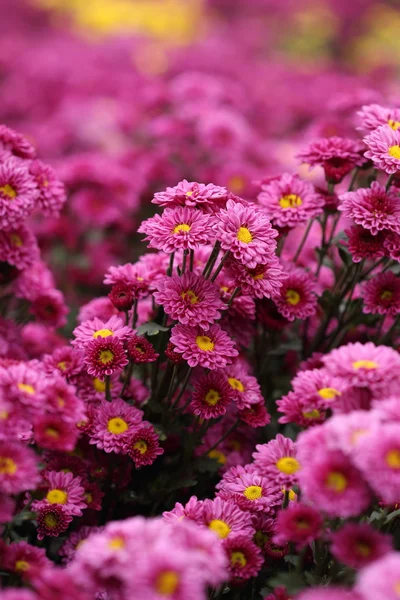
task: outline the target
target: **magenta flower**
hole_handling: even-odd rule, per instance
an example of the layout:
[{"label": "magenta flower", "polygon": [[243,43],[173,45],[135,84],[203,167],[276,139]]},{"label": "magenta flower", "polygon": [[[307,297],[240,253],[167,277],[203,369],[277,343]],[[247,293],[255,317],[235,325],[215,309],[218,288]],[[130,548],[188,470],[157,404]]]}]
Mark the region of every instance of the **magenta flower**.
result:
[{"label": "magenta flower", "polygon": [[199,416],[203,419],[211,419],[223,415],[227,412],[227,408],[231,402],[231,388],[227,381],[223,373],[214,371],[199,378],[194,385],[191,400],[189,407],[192,413]]},{"label": "magenta flower", "polygon": [[256,445],[256,451],[253,455],[255,466],[259,472],[273,482],[286,487],[290,487],[297,482],[298,473],[301,469],[301,464],[296,458],[295,443],[290,439],[278,434],[275,438],[266,444]]},{"label": "magenta flower", "polygon": [[[75,424],[66,422],[59,414],[50,414],[36,415],[33,421],[33,433],[36,443],[43,448],[51,450],[68,451],[73,451],[75,447],[79,434]],[[61,397],[60,402],[64,401]]]},{"label": "magenta flower", "polygon": [[191,368],[198,365],[213,370],[224,367],[232,362],[232,359],[239,355],[234,343],[220,326],[215,324],[205,331],[199,327],[193,327],[179,324],[172,328],[170,341],[175,346],[175,352],[180,353],[187,362]]},{"label": "magenta flower", "polygon": [[353,523],[349,522],[331,535],[331,554],[338,560],[348,566],[359,569],[377,560],[392,550],[391,538],[377,531],[366,523]]},{"label": "magenta flower", "polygon": [[111,402],[104,402],[96,409],[90,429],[90,443],[107,452],[123,453],[126,454],[129,449],[128,445],[133,434],[135,434],[141,422],[143,412],[129,405],[122,400],[118,399]]},{"label": "magenta flower", "polygon": [[245,205],[228,199],[226,208],[215,215],[216,222],[214,226],[215,234],[220,243],[223,250],[230,251],[237,260],[249,268],[254,268],[272,258],[276,248],[275,238],[279,235],[277,231],[273,229],[265,211],[255,205],[249,204]]},{"label": "magenta flower", "polygon": [[40,258],[40,253],[35,236],[31,230],[23,224],[15,229],[7,231],[0,231],[0,260],[14,266],[18,269],[22,270],[29,267]]},{"label": "magenta flower", "polygon": [[116,372],[120,372],[128,363],[128,359],[122,342],[117,337],[111,336],[99,337],[89,342],[85,347],[85,351],[84,364],[86,365],[88,374],[92,375],[97,378],[103,380],[105,376],[109,376]]},{"label": "magenta flower", "polygon": [[264,401],[259,383],[255,377],[248,374],[245,368],[241,362],[236,361],[233,365],[229,366],[224,372],[230,387],[230,391],[231,397],[240,411],[250,407],[255,404],[263,403]]},{"label": "magenta flower", "polygon": [[33,211],[37,204],[39,193],[33,178],[23,164],[16,158],[10,157],[0,164],[0,225],[1,229],[8,230],[18,227]]},{"label": "magenta flower", "polygon": [[217,486],[219,490],[218,496],[226,500],[231,500],[237,504],[242,510],[252,512],[263,511],[264,514],[272,514],[276,511],[276,507],[282,504],[283,497],[281,489],[272,483],[271,480],[260,475],[256,470],[247,472],[245,468],[238,466],[238,471],[236,476],[228,479],[226,475]]},{"label": "magenta flower", "polygon": [[25,159],[34,159],[36,155],[36,151],[35,149],[22,134],[16,132],[5,125],[1,124],[0,127],[0,149],[8,152],[15,156]]},{"label": "magenta flower", "polygon": [[387,108],[377,104],[363,105],[357,113],[359,119],[360,125],[357,129],[363,133],[367,133],[376,129],[383,125],[388,125],[391,129],[396,130],[400,129],[400,108]]},{"label": "magenta flower", "polygon": [[80,547],[90,534],[94,533],[98,533],[102,531],[102,527],[92,526],[87,526],[83,525],[78,531],[73,531],[62,545],[59,550],[59,554],[62,558],[62,562],[65,564],[69,564],[74,557],[78,546]]},{"label": "magenta flower", "polygon": [[260,205],[264,207],[269,218],[274,225],[280,227],[294,227],[309,220],[321,214],[325,203],[322,197],[316,193],[314,186],[309,182],[301,180],[298,176],[284,173],[281,177],[272,179],[266,183],[261,185],[262,192],[257,197]]},{"label": "magenta flower", "polygon": [[256,576],[262,567],[264,560],[260,550],[257,545],[253,542],[245,535],[236,535],[224,540],[223,545],[229,561],[229,569],[232,580],[246,580]]},{"label": "magenta flower", "polygon": [[38,465],[35,453],[30,449],[19,443],[7,441],[0,441],[0,492],[8,494],[17,494],[25,490],[35,489],[40,480],[38,469]]},{"label": "magenta flower", "polygon": [[388,229],[400,233],[400,227],[399,223],[400,215],[400,209],[397,190],[392,186],[388,192],[377,182],[372,182],[371,188],[361,188],[353,192],[348,192],[340,196],[340,202],[338,210],[342,211],[345,216],[354,220],[356,224],[360,225],[364,228],[370,230],[374,236],[381,230]]},{"label": "magenta flower", "polygon": [[238,534],[238,533],[249,536],[253,533],[252,523],[250,514],[239,509],[237,505],[232,500],[226,500],[218,497],[213,500],[207,499],[203,502],[202,509],[202,519],[204,524],[215,533],[218,538],[225,539],[229,536]]},{"label": "magenta flower", "polygon": [[46,473],[46,483],[48,490],[45,496],[42,500],[35,500],[32,504],[33,510],[38,510],[44,506],[55,505],[61,505],[69,515],[78,516],[82,515],[82,509],[85,509],[87,505],[84,501],[84,489],[81,485],[81,477],[76,477],[70,472],[61,472],[50,471]]},{"label": "magenta flower", "polygon": [[192,496],[184,507],[180,502],[176,503],[174,508],[170,511],[165,511],[163,514],[163,519],[170,523],[172,523],[177,520],[182,520],[182,518],[194,521],[201,524],[202,516],[202,511],[203,501],[198,500],[196,496]]},{"label": "magenta flower", "polygon": [[383,244],[384,249],[391,259],[400,262],[400,235],[394,232],[390,232],[384,241]]},{"label": "magenta flower", "polygon": [[7,548],[4,559],[4,566],[5,570],[10,571],[19,575],[24,579],[29,579],[33,571],[33,576],[36,570],[40,570],[52,565],[51,561],[47,558],[46,553],[44,548],[35,547],[24,541],[21,541],[10,544]]},{"label": "magenta flower", "polygon": [[127,349],[128,355],[132,361],[136,364],[142,364],[155,362],[160,355],[156,353],[152,344],[145,338],[143,336],[133,335],[129,341],[127,345]]},{"label": "magenta flower", "polygon": [[184,206],[202,209],[209,212],[223,205],[228,193],[226,188],[210,184],[205,184],[183,180],[173,187],[167,187],[166,191],[155,193],[152,203],[167,207],[180,207]]},{"label": "magenta flower", "polygon": [[363,149],[363,145],[359,142],[351,139],[338,137],[328,137],[312,142],[307,149],[303,150],[298,156],[303,163],[307,163],[311,166],[321,165],[325,172],[326,179],[333,184],[339,183],[354,167],[362,165],[365,161],[362,155]]},{"label": "magenta flower", "polygon": [[389,174],[393,174],[400,170],[400,130],[395,130],[388,125],[383,125],[364,138],[364,142],[368,146],[369,150],[365,152],[365,156],[373,161],[377,168],[382,170]]},{"label": "magenta flower", "polygon": [[294,543],[297,551],[309,544],[320,536],[322,531],[323,520],[318,511],[314,508],[298,502],[293,502],[286,509],[278,512],[276,523],[276,534],[274,537],[274,542],[279,545],[283,545],[289,542]]},{"label": "magenta flower", "polygon": [[377,259],[382,257],[385,255],[386,241],[388,237],[388,231],[384,230],[378,231],[374,236],[370,230],[358,225],[345,230],[345,234],[348,236],[348,240],[345,242],[355,264],[364,259]]},{"label": "magenta flower", "polygon": [[271,259],[251,269],[234,260],[230,260],[227,264],[234,280],[237,286],[241,288],[242,292],[256,298],[269,298],[278,294],[284,280],[287,276],[277,258],[273,256]]},{"label": "magenta flower", "polygon": [[379,273],[363,284],[361,293],[363,301],[363,313],[367,313],[395,316],[400,313],[400,278],[396,276],[392,271]]},{"label": "magenta flower", "polygon": [[159,438],[151,424],[143,422],[130,439],[128,446],[128,454],[135,464],[136,468],[152,464],[159,455],[163,454],[164,450],[159,445]]},{"label": "magenta flower", "polygon": [[46,536],[57,537],[67,529],[72,520],[72,516],[62,505],[56,504],[41,505],[37,512],[37,522],[38,526],[37,531],[37,536],[40,541]]},{"label": "magenta flower", "polygon": [[360,592],[362,599],[369,600],[376,600],[378,597],[386,600],[398,600],[400,587],[400,556],[398,552],[392,552],[385,555],[363,569],[359,574],[356,586],[356,590]]},{"label": "magenta flower", "polygon": [[315,314],[317,310],[317,305],[316,284],[315,277],[310,273],[299,268],[291,268],[288,272],[288,277],[284,280],[280,289],[277,295],[272,298],[279,312],[289,321],[293,321],[296,319],[305,319]]},{"label": "magenta flower", "polygon": [[73,334],[75,338],[71,343],[77,348],[85,348],[86,345],[94,339],[111,337],[114,336],[120,341],[128,339],[134,332],[128,327],[124,326],[122,319],[116,316],[112,316],[108,321],[104,322],[97,318],[84,322],[76,328],[74,329]]},{"label": "magenta flower", "polygon": [[58,216],[67,198],[64,186],[51,166],[36,160],[31,163],[29,169],[30,173],[35,180],[40,193],[38,200],[38,204],[45,216]]},{"label": "magenta flower", "polygon": [[268,412],[263,400],[262,402],[252,405],[247,408],[238,411],[238,416],[240,420],[254,428],[263,427],[268,424],[271,420],[271,416]]}]

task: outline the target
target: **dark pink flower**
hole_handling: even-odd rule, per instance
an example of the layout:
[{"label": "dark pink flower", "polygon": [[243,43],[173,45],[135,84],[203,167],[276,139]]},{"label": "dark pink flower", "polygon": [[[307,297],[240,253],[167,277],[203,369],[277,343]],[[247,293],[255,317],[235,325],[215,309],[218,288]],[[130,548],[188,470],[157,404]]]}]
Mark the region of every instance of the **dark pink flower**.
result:
[{"label": "dark pink flower", "polygon": [[174,187],[168,187],[165,191],[156,193],[152,202],[165,207],[185,206],[204,209],[208,212],[216,207],[221,206],[228,193],[226,188],[217,186],[212,184],[205,184],[183,180]]},{"label": "dark pink flower", "polygon": [[128,355],[132,361],[136,364],[141,364],[155,362],[160,355],[156,353],[152,344],[145,338],[142,336],[134,335],[129,341],[127,345],[127,351]]},{"label": "dark pink flower", "polygon": [[257,545],[253,542],[245,535],[234,535],[225,540],[223,544],[229,561],[229,569],[232,580],[246,580],[256,576],[262,567],[264,560],[260,550]]},{"label": "dark pink flower", "polygon": [[291,268],[288,272],[288,276],[283,282],[278,294],[272,298],[279,312],[289,321],[293,321],[296,319],[305,319],[315,314],[317,310],[316,282],[314,277],[311,273],[299,268]]},{"label": "dark pink flower", "polygon": [[383,125],[373,131],[363,139],[369,149],[364,155],[373,161],[376,167],[384,171],[389,174],[393,174],[400,170],[400,130],[395,130],[389,125]]},{"label": "dark pink flower", "polygon": [[307,149],[303,150],[298,156],[303,163],[307,163],[311,166],[319,165],[322,166],[325,172],[326,179],[333,184],[338,184],[355,166],[360,166],[366,161],[362,155],[363,146],[360,142],[346,138],[336,137],[328,137],[312,142]]},{"label": "dark pink flower", "polygon": [[35,160],[30,165],[29,170],[37,184],[40,194],[38,199],[38,203],[42,211],[45,216],[58,216],[66,200],[66,192],[63,184],[51,166],[43,163],[39,160]]},{"label": "dark pink flower", "polygon": [[345,232],[348,237],[346,244],[351,255],[354,263],[358,263],[365,259],[377,259],[385,256],[386,241],[388,237],[388,232],[385,230],[378,231],[374,236],[370,229],[366,229],[361,226],[357,225],[345,230]]},{"label": "dark pink flower", "polygon": [[288,542],[292,542],[298,550],[309,544],[321,535],[323,520],[318,511],[314,508],[298,502],[293,502],[286,509],[278,512],[276,523],[276,534],[274,538],[274,542],[279,545],[283,545]]},{"label": "dark pink flower", "polygon": [[340,196],[340,202],[338,210],[342,211],[345,216],[354,220],[356,224],[360,225],[364,228],[370,230],[374,236],[381,230],[388,229],[400,233],[400,227],[399,223],[400,215],[399,197],[396,188],[391,187],[388,191],[376,181],[372,183],[370,188],[361,188],[353,192],[348,192]]},{"label": "dark pink flower", "polygon": [[223,368],[233,360],[238,354],[234,343],[220,326],[215,324],[205,331],[202,328],[179,324],[172,328],[170,341],[174,345],[176,353],[181,353],[191,368],[199,365],[205,368],[213,369]]},{"label": "dark pink flower", "polygon": [[130,439],[128,445],[128,454],[135,464],[136,468],[137,468],[152,464],[164,451],[159,445],[159,439],[151,423],[143,422]]},{"label": "dark pink flower", "polygon": [[29,173],[28,169],[16,158],[11,157],[0,163],[0,225],[1,229],[8,230],[18,227],[33,211],[37,204],[39,193],[33,178]]},{"label": "dark pink flower", "polygon": [[231,389],[223,373],[217,372],[211,372],[211,373],[201,376],[194,385],[191,399],[189,407],[193,414],[200,416],[203,419],[215,418],[225,414],[231,401]]},{"label": "dark pink flower", "polygon": [[361,295],[363,300],[363,313],[369,313],[395,316],[400,313],[400,278],[390,271],[377,274],[362,285]]},{"label": "dark pink flower", "polygon": [[95,338],[85,346],[85,351],[84,364],[86,365],[88,373],[93,376],[103,380],[105,376],[110,376],[116,372],[120,372],[128,362],[128,359],[122,342],[117,337],[111,336]]},{"label": "dark pink flower", "polygon": [[82,514],[82,509],[86,509],[87,505],[84,501],[84,489],[81,484],[81,477],[75,477],[71,472],[62,472],[48,471],[46,474],[46,481],[47,491],[45,497],[41,500],[35,500],[32,504],[33,510],[40,510],[43,506],[58,505],[63,507],[67,514],[79,516]]},{"label": "dark pink flower", "polygon": [[111,402],[104,402],[96,409],[90,429],[90,443],[107,452],[123,453],[126,454],[129,450],[128,445],[133,434],[135,434],[141,422],[143,412],[131,406],[122,400],[118,399]]},{"label": "dark pink flower", "polygon": [[366,523],[353,523],[349,522],[331,535],[331,552],[336,559],[349,566],[354,568],[359,569],[375,561],[392,550],[391,538],[377,531]]},{"label": "dark pink flower", "polygon": [[67,529],[72,520],[72,515],[65,510],[64,506],[55,504],[43,505],[37,510],[37,525],[38,523],[37,536],[40,541],[46,536],[57,537]]}]

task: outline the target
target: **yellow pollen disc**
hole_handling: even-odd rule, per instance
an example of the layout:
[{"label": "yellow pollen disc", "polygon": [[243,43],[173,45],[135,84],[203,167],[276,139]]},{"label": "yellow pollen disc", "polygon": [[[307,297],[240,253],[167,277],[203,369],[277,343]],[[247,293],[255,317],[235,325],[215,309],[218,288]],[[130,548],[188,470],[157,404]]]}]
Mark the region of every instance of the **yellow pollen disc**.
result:
[{"label": "yellow pollen disc", "polygon": [[84,495],[85,501],[88,505],[92,503],[93,499],[93,498],[92,494],[88,493],[87,493]]},{"label": "yellow pollen disc", "polygon": [[209,524],[209,528],[215,532],[219,538],[224,539],[228,536],[231,530],[231,529],[227,523],[223,521],[218,519],[213,519]]},{"label": "yellow pollen disc", "polygon": [[44,519],[45,525],[49,528],[54,528],[57,526],[58,522],[56,518],[53,514],[47,514]]},{"label": "yellow pollen disc", "polygon": [[186,194],[186,196],[191,197],[193,195],[193,191],[187,191]]},{"label": "yellow pollen disc", "polygon": [[144,454],[147,452],[148,445],[147,444],[144,440],[138,440],[133,446],[134,449],[139,451],[139,453],[143,455]]},{"label": "yellow pollen disc", "polygon": [[11,244],[15,247],[21,247],[23,244],[21,237],[14,233],[11,233],[9,237]]},{"label": "yellow pollen disc", "polygon": [[62,371],[65,371],[67,367],[67,363],[64,361],[62,361],[57,364],[58,369]]},{"label": "yellow pollen disc", "polygon": [[400,469],[400,450],[396,449],[389,451],[386,456],[386,462],[390,468],[395,469]]},{"label": "yellow pollen disc", "polygon": [[400,129],[400,122],[395,120],[389,119],[388,124],[391,128],[392,129],[396,131],[396,130]]},{"label": "yellow pollen disc", "polygon": [[0,192],[4,195],[11,199],[13,199],[17,196],[17,192],[16,191],[11,185],[7,184],[3,185],[5,186],[0,186]]},{"label": "yellow pollen disc", "polygon": [[355,548],[356,546],[357,553],[363,557],[368,557],[371,553],[371,549],[369,545],[365,543],[361,542],[357,543],[356,542]]},{"label": "yellow pollen disc", "polygon": [[111,362],[114,358],[114,354],[109,350],[104,350],[100,352],[99,359],[102,364],[107,364]]},{"label": "yellow pollen disc", "polygon": [[111,538],[108,543],[108,547],[112,549],[113,550],[119,550],[124,548],[125,546],[125,540],[121,537],[114,537],[116,538]]},{"label": "yellow pollen disc", "polygon": [[172,233],[176,234],[182,232],[188,232],[191,230],[191,226],[189,224],[183,223],[184,224],[180,224],[176,225],[172,231]]},{"label": "yellow pollen disc", "polygon": [[313,410],[302,412],[303,416],[307,419],[314,419],[319,418],[321,414],[319,410],[317,409],[311,409]]},{"label": "yellow pollen disc", "polygon": [[182,292],[181,295],[181,296],[184,300],[188,300],[192,305],[197,303],[199,299],[197,295],[191,290],[187,290],[186,292]]},{"label": "yellow pollen disc", "polygon": [[295,524],[297,528],[298,529],[303,530],[308,529],[310,528],[310,524],[307,520],[300,518],[296,520]]},{"label": "yellow pollen disc", "polygon": [[210,337],[206,336],[197,336],[196,339],[196,343],[199,349],[206,352],[212,352],[215,346],[214,342],[212,341]]},{"label": "yellow pollen disc", "polygon": [[346,477],[343,473],[339,472],[331,472],[328,476],[326,480],[326,487],[333,491],[338,493],[342,492],[346,489],[348,485],[348,481]]},{"label": "yellow pollen disc", "polygon": [[93,381],[93,385],[94,389],[98,392],[105,392],[105,382],[104,382],[97,378],[94,378]]},{"label": "yellow pollen disc", "polygon": [[167,570],[159,574],[156,580],[155,586],[158,593],[165,596],[169,596],[173,595],[176,591],[179,585],[179,577],[176,572]]},{"label": "yellow pollen disc", "polygon": [[251,275],[251,276],[254,281],[261,280],[264,278],[264,273],[257,273],[259,274]]},{"label": "yellow pollen disc", "polygon": [[216,459],[219,464],[223,465],[226,463],[227,459],[224,453],[218,450],[214,449],[208,453],[208,456],[212,459]]},{"label": "yellow pollen disc", "polygon": [[58,489],[52,489],[47,493],[46,498],[50,504],[64,504],[67,502],[68,496],[66,492],[62,490]]},{"label": "yellow pollen disc", "polygon": [[400,160],[400,145],[396,144],[398,145],[391,146],[388,150],[388,154],[393,158]]},{"label": "yellow pollen disc", "polygon": [[242,552],[238,551],[235,551],[231,553],[231,565],[235,567],[240,567],[242,568],[246,566],[247,562],[245,556]]},{"label": "yellow pollen disc", "polygon": [[220,288],[222,292],[228,293],[229,292],[229,288],[226,286],[221,286],[221,288]]},{"label": "yellow pollen disc", "polygon": [[229,179],[228,183],[228,187],[232,192],[236,194],[240,194],[240,192],[242,192],[246,185],[246,180],[243,176],[239,175],[234,175]]},{"label": "yellow pollen disc", "polygon": [[380,295],[380,299],[383,300],[391,300],[393,296],[393,292],[392,292],[389,290],[384,290]]},{"label": "yellow pollen disc", "polygon": [[204,401],[209,405],[214,406],[220,401],[221,397],[221,396],[217,390],[211,389],[207,392],[207,393],[204,398]]},{"label": "yellow pollen disc", "polygon": [[28,562],[24,560],[17,560],[15,564],[15,569],[16,571],[25,572],[29,570],[30,566]]},{"label": "yellow pollen disc", "polygon": [[20,383],[18,383],[17,386],[19,390],[31,395],[35,393],[35,388],[32,386],[28,384]]},{"label": "yellow pollen disc", "polygon": [[241,381],[235,378],[231,378],[232,377],[228,378],[228,380],[229,383],[232,388],[240,392],[243,392],[245,388],[244,387]]},{"label": "yellow pollen disc", "polygon": [[0,411],[0,419],[4,420],[8,418],[9,414],[9,412],[4,410],[2,411]]},{"label": "yellow pollen disc", "polygon": [[302,205],[302,201],[300,197],[294,194],[290,194],[283,196],[279,201],[279,203],[282,209],[297,208],[297,207]]},{"label": "yellow pollen disc", "polygon": [[49,428],[46,428],[45,432],[48,436],[56,439],[60,437],[60,436],[59,432],[55,429],[51,427],[47,427]]},{"label": "yellow pollen disc", "polygon": [[128,428],[128,423],[124,420],[122,418],[116,417],[109,420],[107,428],[110,433],[118,435],[124,433]]},{"label": "yellow pollen disc", "polygon": [[249,486],[244,490],[243,495],[249,500],[254,501],[262,497],[262,488],[259,486]]},{"label": "yellow pollen disc", "polygon": [[282,473],[290,475],[296,473],[300,468],[300,463],[295,458],[291,457],[282,457],[276,462],[276,466]]},{"label": "yellow pollen disc", "polygon": [[318,392],[319,396],[325,399],[329,400],[333,399],[337,396],[341,396],[341,392],[340,392],[334,388],[327,387],[329,388],[321,388]]},{"label": "yellow pollen disc", "polygon": [[292,305],[296,305],[300,302],[301,298],[300,294],[295,290],[293,289],[288,289],[286,292],[286,299],[288,303]]},{"label": "yellow pollen disc", "polygon": [[242,444],[237,440],[232,440],[230,441],[229,442],[229,447],[237,451],[241,450]]},{"label": "yellow pollen disc", "polygon": [[8,457],[0,457],[0,474],[2,474],[13,475],[17,470],[17,465],[14,460]]},{"label": "yellow pollen disc", "polygon": [[237,233],[237,239],[241,242],[247,244],[251,243],[253,239],[253,237],[249,229],[245,227],[240,227]]},{"label": "yellow pollen disc", "polygon": [[99,337],[104,338],[115,335],[114,334],[113,331],[109,329],[100,329],[93,333],[93,338],[97,338],[96,339]]},{"label": "yellow pollen disc", "polygon": [[261,547],[265,545],[265,544],[269,539],[269,537],[265,532],[261,531],[257,531],[255,534],[253,539],[257,546]]},{"label": "yellow pollen disc", "polygon": [[354,362],[353,361],[352,365],[354,369],[361,369],[361,368],[370,370],[378,368],[378,364],[374,361],[368,360],[359,360]]}]

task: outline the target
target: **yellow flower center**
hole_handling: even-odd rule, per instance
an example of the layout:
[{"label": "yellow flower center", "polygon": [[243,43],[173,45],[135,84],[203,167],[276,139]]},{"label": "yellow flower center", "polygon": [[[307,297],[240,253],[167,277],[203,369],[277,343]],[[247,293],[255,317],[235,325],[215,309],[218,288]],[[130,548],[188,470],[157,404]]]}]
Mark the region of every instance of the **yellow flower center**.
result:
[{"label": "yellow flower center", "polygon": [[8,457],[0,457],[0,474],[2,474],[13,475],[17,470],[17,465],[14,460]]},{"label": "yellow flower center", "polygon": [[297,500],[297,496],[295,492],[291,489],[287,490],[284,489],[286,488],[282,488],[282,493],[285,494],[285,492],[288,492],[288,496],[290,501],[294,501]]},{"label": "yellow flower center", "polygon": [[206,352],[212,352],[215,346],[214,342],[212,341],[210,337],[206,336],[197,336],[196,339],[196,343],[199,349]]},{"label": "yellow flower center", "polygon": [[221,397],[220,393],[216,390],[212,389],[210,389],[205,396],[204,401],[209,405],[214,406],[220,401]]},{"label": "yellow flower center", "polygon": [[46,498],[50,504],[64,504],[67,502],[68,496],[66,492],[62,490],[58,489],[52,489],[47,493]]},{"label": "yellow flower center", "polygon": [[295,290],[293,289],[288,289],[286,292],[286,299],[288,303],[292,305],[296,305],[300,302],[301,298],[300,294]]},{"label": "yellow flower center", "polygon": [[321,414],[319,410],[317,409],[311,409],[313,410],[302,412],[303,416],[307,419],[314,419],[319,418]]},{"label": "yellow flower center", "polygon": [[155,586],[158,593],[165,596],[169,596],[173,595],[176,591],[179,585],[179,577],[177,573],[170,570],[166,570],[159,574],[156,580],[156,584]]},{"label": "yellow flower center", "polygon": [[62,371],[65,371],[67,367],[67,363],[64,361],[62,361],[57,364],[58,369]]},{"label": "yellow flower center", "polygon": [[397,131],[396,130],[400,129],[400,122],[390,119],[388,120],[388,124],[393,130]]},{"label": "yellow flower center", "polygon": [[134,449],[140,451],[138,452],[142,455],[146,453],[148,448],[148,447],[147,443],[143,440],[138,440],[133,446]]},{"label": "yellow flower center", "polygon": [[393,296],[393,292],[389,290],[384,290],[380,295],[380,299],[383,300],[391,300]]},{"label": "yellow flower center", "polygon": [[193,191],[187,191],[186,194],[186,196],[191,197],[193,195]]},{"label": "yellow flower center", "polygon": [[28,562],[24,560],[17,560],[15,564],[15,570],[21,572],[25,572],[29,570],[30,566]]},{"label": "yellow flower center", "polygon": [[181,297],[185,300],[189,301],[192,305],[197,303],[199,299],[197,295],[191,290],[187,290],[186,292],[182,292],[181,295]]},{"label": "yellow flower center", "polygon": [[4,195],[11,199],[13,199],[17,196],[17,192],[16,191],[11,185],[7,184],[3,185],[5,186],[0,186],[0,192]]},{"label": "yellow flower center", "polygon": [[342,473],[333,471],[328,476],[326,480],[326,487],[333,491],[338,493],[342,492],[346,489],[348,485],[348,481],[346,476]]},{"label": "yellow flower center", "polygon": [[124,433],[128,428],[128,423],[120,417],[116,417],[109,420],[107,428],[110,433],[117,435]]},{"label": "yellow flower center", "polygon": [[370,370],[378,368],[378,363],[374,361],[368,360],[359,360],[352,363],[353,368],[359,370],[357,369],[362,369],[361,368]]},{"label": "yellow flower center", "polygon": [[246,184],[246,180],[243,176],[239,175],[234,175],[229,179],[228,184],[229,189],[233,192],[233,193],[238,194],[244,190]]},{"label": "yellow flower center", "polygon": [[227,523],[223,521],[218,519],[213,519],[209,524],[209,528],[215,532],[219,538],[224,539],[228,536],[231,530],[231,529]]},{"label": "yellow flower center", "polygon": [[323,398],[324,399],[329,400],[333,399],[337,396],[341,396],[341,392],[340,392],[334,388],[328,387],[326,388],[321,388],[318,392],[319,396]]},{"label": "yellow flower center", "polygon": [[388,150],[388,154],[393,158],[400,160],[400,146],[399,144],[391,146]]},{"label": "yellow flower center", "polygon": [[93,501],[93,497],[92,494],[88,493],[87,493],[84,495],[85,501],[89,506]]},{"label": "yellow flower center", "polygon": [[240,227],[237,233],[237,239],[241,242],[247,244],[251,243],[253,239],[253,237],[249,229],[245,227]]},{"label": "yellow flower center", "polygon": [[235,567],[239,567],[242,568],[246,566],[247,562],[244,553],[239,551],[235,551],[231,553],[231,565]]},{"label": "yellow flower center", "polygon": [[295,458],[291,457],[282,457],[276,462],[276,466],[280,472],[290,475],[296,473],[300,468],[300,463]]},{"label": "yellow flower center", "polygon": [[298,518],[295,522],[296,528],[302,530],[308,529],[310,528],[310,524],[309,521],[303,518]]},{"label": "yellow flower center", "polygon": [[257,546],[261,547],[265,545],[265,544],[269,539],[269,537],[265,532],[261,531],[257,531],[255,534],[253,539]]},{"label": "yellow flower center", "polygon": [[35,388],[32,386],[28,384],[20,383],[18,383],[17,386],[19,390],[28,394],[33,395],[35,392]]},{"label": "yellow flower center", "polygon": [[102,364],[107,364],[111,362],[114,358],[114,354],[109,350],[104,350],[100,352],[99,359]]},{"label": "yellow flower center", "polygon": [[99,337],[104,338],[115,335],[114,334],[112,330],[108,329],[102,329],[98,330],[93,333],[93,338],[97,338],[96,339]]},{"label": "yellow flower center", "polygon": [[94,378],[93,381],[93,385],[94,389],[98,392],[105,392],[105,382],[97,378]]},{"label": "yellow flower center", "polygon": [[108,547],[113,550],[119,550],[124,548],[125,546],[125,541],[122,537],[118,536],[117,537],[111,538],[108,543]]},{"label": "yellow flower center", "polygon": [[60,437],[60,432],[55,429],[51,427],[47,427],[45,431],[46,435],[48,435],[48,436],[56,439]]},{"label": "yellow flower center", "polygon": [[262,487],[253,485],[246,488],[243,493],[245,497],[249,500],[254,501],[262,497]]},{"label": "yellow flower center", "polygon": [[44,520],[46,527],[50,528],[51,529],[56,527],[58,523],[58,521],[54,514],[47,514],[46,516],[45,514]]},{"label": "yellow flower center", "polygon": [[386,462],[390,468],[395,469],[400,469],[400,452],[397,448],[393,450],[389,451],[386,456]]},{"label": "yellow flower center", "polygon": [[212,459],[216,459],[219,464],[223,465],[225,464],[227,459],[224,453],[218,450],[214,449],[208,453],[208,456]]},{"label": "yellow flower center", "polygon": [[191,226],[189,224],[183,223],[184,224],[179,224],[175,226],[172,232],[175,234],[182,232],[188,232],[191,230]]},{"label": "yellow flower center", "polygon": [[302,201],[300,197],[294,194],[290,194],[283,196],[279,201],[279,203],[282,209],[295,208],[302,205]]},{"label": "yellow flower center", "polygon": [[9,236],[10,241],[13,246],[18,248],[22,246],[23,244],[21,237],[14,233],[11,233]]},{"label": "yellow flower center", "polygon": [[243,392],[245,388],[244,387],[241,381],[235,378],[230,377],[228,380],[229,383],[232,388],[240,392]]},{"label": "yellow flower center", "polygon": [[0,411],[0,419],[4,420],[8,418],[9,414],[9,412],[4,410],[2,411]]},{"label": "yellow flower center", "polygon": [[357,553],[363,557],[368,557],[371,553],[371,549],[369,545],[365,543],[361,542],[357,542],[355,546],[356,546]]}]

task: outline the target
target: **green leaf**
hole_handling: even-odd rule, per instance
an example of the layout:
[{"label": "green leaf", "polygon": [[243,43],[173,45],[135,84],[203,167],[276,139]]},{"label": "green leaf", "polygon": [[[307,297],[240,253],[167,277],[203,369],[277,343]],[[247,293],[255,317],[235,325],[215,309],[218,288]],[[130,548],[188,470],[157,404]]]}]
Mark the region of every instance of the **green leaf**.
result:
[{"label": "green leaf", "polygon": [[344,246],[339,246],[338,248],[338,252],[341,259],[346,266],[349,266],[353,264],[353,260],[351,255],[348,249]]},{"label": "green leaf", "polygon": [[167,327],[165,327],[154,322],[149,322],[140,326],[137,331],[139,335],[143,335],[147,334],[148,336],[152,336],[156,335],[161,331],[167,331],[170,329]]},{"label": "green leaf", "polygon": [[385,520],[385,524],[386,524],[390,522],[394,519],[400,516],[400,509],[399,509],[392,512],[388,515],[387,516]]},{"label": "green leaf", "polygon": [[282,586],[286,588],[289,594],[295,594],[301,590],[305,587],[305,582],[303,577],[301,574],[294,572],[290,573],[286,572],[282,572],[268,580],[267,584],[273,588]]}]

